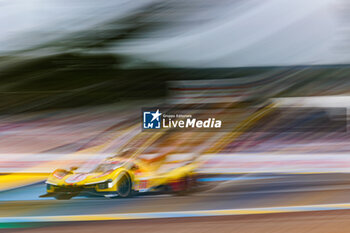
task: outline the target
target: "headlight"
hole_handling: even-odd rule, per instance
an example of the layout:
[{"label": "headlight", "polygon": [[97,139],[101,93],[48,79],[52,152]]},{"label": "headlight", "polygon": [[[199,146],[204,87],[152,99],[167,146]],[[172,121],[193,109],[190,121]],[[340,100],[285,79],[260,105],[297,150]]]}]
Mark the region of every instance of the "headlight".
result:
[{"label": "headlight", "polygon": [[98,188],[101,189],[105,189],[114,187],[113,186],[113,184],[111,179],[107,180],[106,182],[98,184]]}]

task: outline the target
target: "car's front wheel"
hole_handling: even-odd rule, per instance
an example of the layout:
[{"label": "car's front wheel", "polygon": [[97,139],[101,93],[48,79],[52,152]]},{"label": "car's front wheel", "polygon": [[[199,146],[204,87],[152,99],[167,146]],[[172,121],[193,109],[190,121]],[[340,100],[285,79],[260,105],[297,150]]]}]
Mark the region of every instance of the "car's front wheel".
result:
[{"label": "car's front wheel", "polygon": [[124,197],[122,198],[129,197],[130,197],[132,193],[132,183],[130,178],[128,174],[126,173],[124,173],[119,180],[117,186],[117,193],[119,197]]}]

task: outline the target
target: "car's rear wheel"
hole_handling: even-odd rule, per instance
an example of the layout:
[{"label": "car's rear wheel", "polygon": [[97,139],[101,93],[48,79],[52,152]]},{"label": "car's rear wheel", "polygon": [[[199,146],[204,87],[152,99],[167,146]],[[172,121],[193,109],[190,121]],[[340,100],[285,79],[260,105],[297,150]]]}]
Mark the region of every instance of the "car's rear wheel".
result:
[{"label": "car's rear wheel", "polygon": [[130,197],[132,193],[132,185],[131,180],[128,174],[126,173],[124,173],[118,182],[117,189],[117,193],[119,197],[124,197],[122,198],[129,197]]},{"label": "car's rear wheel", "polygon": [[186,176],[180,179],[175,182],[170,183],[170,188],[175,195],[179,195],[180,196],[190,194],[193,189],[194,184],[195,180],[193,176]]}]

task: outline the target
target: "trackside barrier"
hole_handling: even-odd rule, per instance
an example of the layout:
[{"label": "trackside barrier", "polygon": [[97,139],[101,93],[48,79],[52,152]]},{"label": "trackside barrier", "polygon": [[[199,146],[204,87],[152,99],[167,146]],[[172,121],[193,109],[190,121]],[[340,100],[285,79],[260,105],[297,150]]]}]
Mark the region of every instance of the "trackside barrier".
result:
[{"label": "trackside barrier", "polygon": [[235,154],[207,154],[200,157],[202,164],[198,171],[199,173],[214,174],[224,174],[247,173],[350,173],[350,154],[331,153],[323,154],[285,154],[253,153],[237,153]]}]

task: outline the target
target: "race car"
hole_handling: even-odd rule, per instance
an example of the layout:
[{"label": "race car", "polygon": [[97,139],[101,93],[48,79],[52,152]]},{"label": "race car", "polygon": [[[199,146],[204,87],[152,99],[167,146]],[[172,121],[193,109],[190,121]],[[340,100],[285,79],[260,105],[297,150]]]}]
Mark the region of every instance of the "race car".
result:
[{"label": "race car", "polygon": [[82,195],[99,195],[107,197],[129,197],[136,193],[153,192],[171,192],[177,194],[184,194],[192,189],[195,185],[195,181],[194,172],[199,164],[192,158],[180,158],[175,155],[159,156],[156,160],[152,159],[128,159],[117,157],[117,156],[105,159],[105,160],[89,172],[80,172],[78,167],[74,167],[69,170],[61,169],[55,170],[48,178],[46,182],[47,186],[47,193],[39,197],[53,197],[57,199],[69,199],[75,196]]}]

